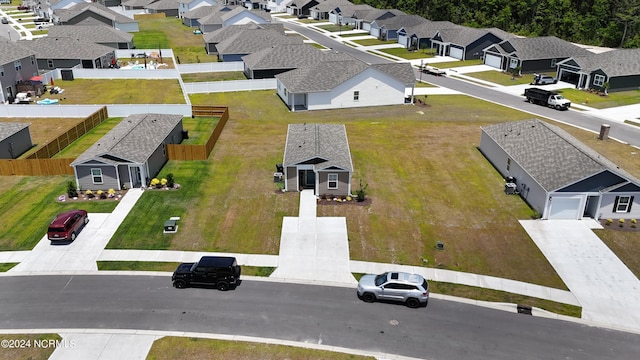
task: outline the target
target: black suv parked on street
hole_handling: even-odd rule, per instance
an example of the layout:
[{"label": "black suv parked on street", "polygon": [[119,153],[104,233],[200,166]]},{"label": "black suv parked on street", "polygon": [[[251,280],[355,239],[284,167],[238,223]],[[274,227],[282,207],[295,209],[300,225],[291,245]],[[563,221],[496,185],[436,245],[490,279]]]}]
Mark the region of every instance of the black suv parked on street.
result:
[{"label": "black suv parked on street", "polygon": [[225,291],[234,286],[234,288],[240,284],[240,279],[241,269],[234,257],[203,256],[197,263],[184,263],[180,264],[172,276],[173,286],[177,288],[186,288],[193,284],[202,285],[214,285],[218,290]]}]

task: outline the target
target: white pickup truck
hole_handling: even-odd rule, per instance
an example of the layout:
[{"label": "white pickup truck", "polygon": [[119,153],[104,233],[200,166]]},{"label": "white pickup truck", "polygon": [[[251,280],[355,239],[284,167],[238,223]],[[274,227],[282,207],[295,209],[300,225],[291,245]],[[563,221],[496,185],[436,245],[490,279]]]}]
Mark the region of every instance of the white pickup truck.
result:
[{"label": "white pickup truck", "polygon": [[422,72],[424,73],[431,74],[437,76],[442,76],[447,75],[446,71],[432,66],[426,65],[422,67]]}]

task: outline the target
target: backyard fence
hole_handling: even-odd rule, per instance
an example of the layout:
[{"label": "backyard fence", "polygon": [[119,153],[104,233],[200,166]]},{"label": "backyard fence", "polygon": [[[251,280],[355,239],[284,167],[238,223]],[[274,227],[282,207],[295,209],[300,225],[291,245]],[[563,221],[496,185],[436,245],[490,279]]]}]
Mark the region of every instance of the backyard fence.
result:
[{"label": "backyard fence", "polygon": [[180,64],[176,65],[177,70],[181,73],[188,73],[211,72],[225,72],[244,71],[244,62],[240,61],[235,61],[233,62],[208,62],[202,63]]},{"label": "backyard fence", "polygon": [[171,144],[167,145],[167,152],[169,160],[207,160],[217,141],[220,136],[222,131],[228,120],[229,116],[228,107],[214,106],[192,106],[192,117],[220,117],[219,121],[207,142],[203,145],[193,145]]},{"label": "backyard fence", "polygon": [[67,159],[22,159],[0,160],[0,175],[5,176],[17,175],[26,176],[38,176],[61,175],[73,175],[74,173],[73,169],[70,165],[74,159],[65,158]]},{"label": "backyard fence", "polygon": [[270,78],[268,79],[238,80],[224,81],[204,82],[184,83],[185,92],[189,94],[239,91],[268,90],[273,90],[277,88],[277,82],[275,78]]}]

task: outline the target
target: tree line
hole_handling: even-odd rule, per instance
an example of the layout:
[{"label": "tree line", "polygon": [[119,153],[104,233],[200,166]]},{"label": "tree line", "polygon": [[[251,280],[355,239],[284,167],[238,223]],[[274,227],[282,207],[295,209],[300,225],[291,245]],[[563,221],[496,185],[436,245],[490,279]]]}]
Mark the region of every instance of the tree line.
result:
[{"label": "tree line", "polygon": [[447,21],[466,26],[481,28],[496,27],[509,32],[525,36],[545,36],[552,35],[568,41],[599,46],[631,48],[640,48],[640,0],[350,0],[356,4],[368,4],[377,8],[394,8],[410,14],[416,14],[433,21]]}]

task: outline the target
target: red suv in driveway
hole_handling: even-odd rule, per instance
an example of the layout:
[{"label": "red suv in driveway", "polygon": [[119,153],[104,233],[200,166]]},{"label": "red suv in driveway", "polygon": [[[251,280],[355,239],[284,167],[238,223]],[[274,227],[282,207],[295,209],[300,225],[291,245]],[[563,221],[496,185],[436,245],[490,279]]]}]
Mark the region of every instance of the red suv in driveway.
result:
[{"label": "red suv in driveway", "polygon": [[49,226],[47,234],[49,240],[53,242],[56,241],[74,241],[77,235],[88,222],[89,221],[87,212],[84,210],[69,210],[71,211],[64,212],[56,216]]}]

